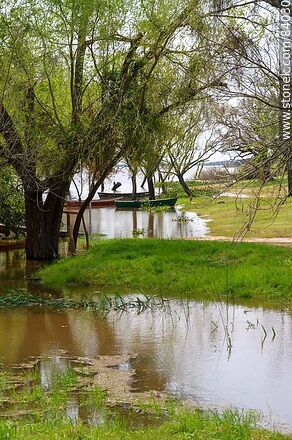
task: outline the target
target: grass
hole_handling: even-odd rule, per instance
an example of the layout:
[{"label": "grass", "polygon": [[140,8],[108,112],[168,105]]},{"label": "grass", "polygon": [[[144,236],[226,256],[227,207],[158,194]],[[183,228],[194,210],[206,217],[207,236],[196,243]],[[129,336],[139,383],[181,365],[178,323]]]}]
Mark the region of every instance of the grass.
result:
[{"label": "grass", "polygon": [[0,421],[0,439],[35,440],[63,439],[102,440],[154,440],[158,439],[165,440],[265,440],[287,440],[292,438],[275,432],[270,432],[257,429],[251,416],[244,416],[236,412],[231,411],[227,411],[222,415],[214,414],[204,414],[197,412],[184,410],[169,419],[169,421],[158,427],[148,427],[141,429],[130,429],[118,421],[98,427],[94,427],[83,424],[74,425],[67,420],[57,416],[54,420],[45,420],[42,422],[30,422],[19,420],[17,423],[12,421]]},{"label": "grass", "polygon": [[[63,439],[102,440],[160,440],[188,440],[192,439],[201,440],[285,440],[292,439],[292,437],[282,435],[274,431],[268,431],[257,428],[258,417],[255,413],[232,410],[227,410],[220,414],[216,412],[204,412],[193,409],[185,409],[173,400],[166,404],[166,408],[162,409],[157,402],[155,412],[157,419],[154,424],[148,423],[143,428],[135,429],[128,424],[128,420],[112,409],[107,407],[105,403],[105,393],[96,387],[92,387],[79,399],[78,406],[80,411],[89,404],[92,410],[100,410],[104,416],[99,426],[93,426],[89,423],[87,418],[83,419],[78,415],[74,422],[68,416],[66,411],[72,391],[74,391],[77,382],[73,371],[68,370],[62,374],[56,376],[50,389],[46,390],[38,384],[16,391],[12,394],[13,400],[13,407],[18,409],[14,413],[0,419],[0,439],[35,440]],[[140,419],[146,415],[147,409],[141,407],[139,413]],[[18,417],[22,409],[28,410],[32,408],[33,412],[22,412],[22,416]],[[165,410],[168,415],[165,419]]]},{"label": "grass", "polygon": [[[68,309],[89,310],[102,313],[106,313],[112,310],[117,311],[127,311],[130,309],[135,309],[138,314],[148,309],[163,307],[165,302],[164,298],[159,298],[156,296],[149,296],[145,295],[133,296],[126,298],[118,294],[109,296],[100,294],[98,300],[77,299],[61,297],[60,299],[48,294],[42,296],[40,295],[31,293],[24,289],[16,290],[9,289],[0,296],[0,309],[27,307],[42,307],[60,309]],[[1,388],[1,375],[0,377],[0,390]]]},{"label": "grass", "polygon": [[[82,375],[78,377],[74,371],[69,368],[62,373],[55,375],[50,388],[43,388],[40,383],[40,376],[35,374],[33,383],[10,390],[9,383],[14,383],[12,374],[5,374],[6,389],[2,388],[0,392],[0,403],[2,397],[10,398],[12,412],[6,412],[9,406],[0,404],[0,439],[34,440],[67,439],[78,440],[146,440],[194,440],[292,440],[292,437],[282,435],[274,431],[269,431],[258,428],[259,417],[256,413],[239,411],[231,409],[226,410],[222,413],[201,411],[194,408],[185,408],[180,404],[172,400],[163,403],[156,401],[149,408],[144,405],[127,408],[129,412],[135,412],[136,425],[145,416],[143,428],[135,428],[130,418],[117,408],[106,406],[106,393],[95,385],[82,381]],[[69,416],[67,410],[73,396],[78,409],[73,421]],[[94,426],[90,423],[91,417],[96,411],[102,415],[99,426]],[[155,411],[155,418],[149,419],[149,414],[153,414],[153,407]]]},{"label": "grass", "polygon": [[175,297],[196,298],[203,294],[212,296],[231,294],[237,297],[247,297],[264,298],[270,300],[288,301],[292,299],[292,252],[290,248],[267,245],[244,243],[236,244],[225,242],[170,240],[115,239],[96,242],[89,251],[79,256],[63,259],[44,268],[40,272],[40,276],[45,284],[53,286],[67,286],[71,285],[90,286],[98,286],[99,290],[110,288],[112,292],[116,291],[141,292],[151,295],[156,294],[165,297]]},{"label": "grass", "polygon": [[[197,212],[198,215],[211,220],[208,226],[210,229],[210,235],[231,237],[237,235],[248,222],[251,215],[254,211],[252,207],[254,203],[254,199],[250,198],[239,199],[235,197],[221,197],[216,199],[206,198],[195,198],[191,204],[188,199],[180,199],[179,203],[184,205],[182,210]],[[257,237],[262,238],[285,237],[292,238],[292,200],[288,199],[278,210],[275,205],[275,199],[268,197],[260,198],[260,206],[256,214],[255,220],[251,226],[249,231],[245,230],[247,237]]]}]

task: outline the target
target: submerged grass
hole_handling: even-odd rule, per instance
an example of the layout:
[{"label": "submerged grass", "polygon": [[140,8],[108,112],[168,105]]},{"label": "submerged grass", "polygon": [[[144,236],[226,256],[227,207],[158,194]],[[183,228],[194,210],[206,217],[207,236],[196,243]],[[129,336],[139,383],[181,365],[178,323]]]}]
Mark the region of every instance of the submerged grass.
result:
[{"label": "submerged grass", "polygon": [[137,291],[152,295],[157,294],[167,297],[180,297],[195,298],[201,295],[210,295],[211,299],[216,295],[232,295],[236,297],[261,297],[265,299],[287,301],[292,300],[292,252],[290,248],[259,244],[242,243],[236,244],[225,242],[166,240],[114,239],[115,240],[97,241],[88,252],[76,257],[66,258],[42,269],[39,274],[45,284],[57,286],[79,285],[88,286],[98,286],[99,288],[126,289],[130,292]]},{"label": "submerged grass", "polygon": [[[24,289],[17,290],[9,289],[0,295],[0,308],[41,307],[63,309],[73,309],[97,311],[97,312],[106,313],[112,310],[117,311],[126,311],[133,309],[140,313],[145,310],[159,307],[163,307],[166,299],[155,296],[139,295],[126,298],[118,294],[110,296],[105,295],[100,295],[98,300],[79,299],[67,298],[63,297],[57,298],[50,294],[40,295],[31,293]],[[0,377],[0,390],[1,388],[1,375]]]},{"label": "submerged grass", "polygon": [[[165,403],[163,408],[159,402],[154,402],[150,409],[153,414],[153,407],[158,420],[154,424],[148,423],[142,428],[137,429],[129,424],[130,420],[106,405],[106,393],[95,385],[83,384],[73,370],[69,369],[54,377],[51,387],[45,388],[39,383],[22,388],[17,388],[10,394],[9,389],[0,391],[0,397],[4,394],[11,397],[11,403],[15,412],[6,413],[7,406],[0,406],[0,439],[37,440],[53,439],[114,440],[174,440],[188,440],[192,439],[201,440],[292,440],[291,436],[285,436],[273,431],[262,430],[257,427],[259,419],[255,413],[232,410],[227,410],[222,413],[212,412],[204,412],[194,409],[187,408],[172,400]],[[83,408],[87,409],[89,404],[92,411],[100,411],[103,416],[98,426],[91,425],[90,418],[81,416]],[[72,400],[72,392],[78,405],[78,410],[73,419],[68,412],[68,406]],[[137,408],[140,419],[147,414],[148,409],[145,405]],[[76,392],[78,388],[81,393],[81,399],[76,400]]]}]

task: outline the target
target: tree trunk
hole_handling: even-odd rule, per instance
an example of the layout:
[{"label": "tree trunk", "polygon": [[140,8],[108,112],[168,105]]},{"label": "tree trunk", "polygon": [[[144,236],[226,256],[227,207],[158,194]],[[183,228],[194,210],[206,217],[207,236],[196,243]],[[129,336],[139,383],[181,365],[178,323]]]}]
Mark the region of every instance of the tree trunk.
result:
[{"label": "tree trunk", "polygon": [[101,183],[105,178],[108,173],[104,173],[104,175],[94,183],[90,189],[87,197],[82,203],[79,210],[75,220],[73,231],[73,238],[75,246],[75,250],[77,247],[78,236],[83,215],[88,207]]},{"label": "tree trunk", "polygon": [[132,183],[132,193],[133,199],[134,201],[137,197],[137,186],[136,177],[136,173],[132,173],[131,177]]},{"label": "tree trunk", "polygon": [[163,176],[159,168],[158,169],[158,173],[159,181],[161,184],[161,186],[160,187],[163,194],[166,194],[167,191],[165,183],[166,178],[163,178]]},{"label": "tree trunk", "polygon": [[147,178],[145,175],[141,184],[141,188],[144,188],[144,186],[147,180]]},{"label": "tree trunk", "polygon": [[60,190],[54,190],[54,193],[50,192],[47,196],[45,203],[43,201],[43,192],[39,190],[29,190],[25,189],[25,212],[26,234],[26,253],[27,259],[48,260],[59,258],[59,239],[65,195],[67,187]]},{"label": "tree trunk", "polygon": [[155,191],[153,179],[153,176],[149,176],[151,177],[147,177],[148,188],[149,194],[149,200],[155,200]]},{"label": "tree trunk", "polygon": [[181,184],[182,187],[184,191],[189,197],[193,197],[193,194],[191,190],[188,185],[184,179],[183,175],[179,174],[177,176],[180,184]]}]

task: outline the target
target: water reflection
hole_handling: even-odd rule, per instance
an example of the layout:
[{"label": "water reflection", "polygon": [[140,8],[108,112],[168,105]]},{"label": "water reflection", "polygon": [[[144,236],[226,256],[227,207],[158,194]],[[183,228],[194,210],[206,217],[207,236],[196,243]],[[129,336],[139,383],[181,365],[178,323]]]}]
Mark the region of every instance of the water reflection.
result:
[{"label": "water reflection", "polygon": [[[33,292],[42,292],[42,291],[54,293],[56,289],[49,289],[36,282],[35,275],[36,270],[47,263],[45,262],[30,260],[26,260],[24,249],[15,249],[11,250],[0,250],[0,293],[2,288],[21,289],[28,289]],[[61,255],[66,255],[67,251],[67,242],[61,241],[60,244],[60,251]]]},{"label": "water reflection", "polygon": [[[134,388],[141,391],[150,389],[165,390],[177,396],[189,397],[200,404],[231,405],[242,408],[251,408],[261,410],[267,415],[271,414],[292,425],[292,365],[291,361],[292,345],[292,315],[287,311],[277,311],[260,308],[250,308],[213,303],[171,301],[168,311],[147,311],[139,315],[128,313],[120,315],[111,312],[104,320],[90,312],[67,311],[61,312],[41,310],[10,310],[0,311],[0,361],[7,366],[24,361],[28,356],[51,356],[62,351],[68,356],[82,356],[95,358],[99,355],[114,355],[135,352],[139,355],[135,363],[136,375]],[[44,364],[42,368],[43,381],[50,375],[49,366]],[[226,339],[226,325],[230,334],[232,347],[228,350]],[[262,325],[266,329],[267,337],[262,345],[263,331]],[[272,326],[275,330],[277,336],[273,339]],[[255,325],[250,326],[248,321]],[[61,356],[58,362],[62,363]]]},{"label": "water reflection", "polygon": [[[181,212],[175,209],[164,212],[160,212],[152,213],[139,210],[117,210],[113,207],[92,209],[92,232],[101,234],[109,238],[122,237],[134,237],[135,231],[139,230],[145,232],[139,236],[150,238],[177,238],[200,237],[206,236],[209,231],[206,220],[199,217],[193,212]],[[190,221],[182,222],[175,221],[179,217],[191,219]],[[85,215],[85,220],[88,228],[88,209]],[[73,213],[71,216],[71,224],[74,220]],[[63,222],[66,225],[66,219],[64,215]]]}]

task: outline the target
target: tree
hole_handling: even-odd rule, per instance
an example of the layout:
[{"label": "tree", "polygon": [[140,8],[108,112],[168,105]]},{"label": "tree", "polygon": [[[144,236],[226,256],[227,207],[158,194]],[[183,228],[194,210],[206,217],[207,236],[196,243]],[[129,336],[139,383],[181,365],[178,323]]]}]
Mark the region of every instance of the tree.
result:
[{"label": "tree", "polygon": [[215,153],[219,147],[215,134],[215,130],[216,124],[214,120],[211,121],[211,106],[208,101],[208,114],[205,114],[204,104],[197,105],[195,109],[191,109],[187,112],[183,114],[178,113],[177,117],[172,126],[172,138],[166,143],[166,154],[161,163],[161,169],[169,176],[175,176],[178,180],[186,194],[190,197],[194,196],[185,179],[185,175],[193,169],[200,170],[204,162]]},{"label": "tree", "polygon": [[[273,153],[270,158],[266,157],[265,164],[271,166],[276,157],[276,170],[280,162],[285,168],[286,173],[288,176],[288,196],[292,196],[292,152],[291,137],[292,133],[291,102],[292,85],[291,74],[291,37],[292,21],[291,23],[292,9],[286,3],[279,0],[269,0],[249,2],[245,4],[242,2],[241,4],[231,0],[227,1],[214,1],[213,4],[218,16],[224,21],[227,16],[230,20],[230,14],[240,7],[246,8],[247,11],[253,8],[253,12],[247,17],[242,15],[240,19],[251,21],[251,15],[255,27],[258,29],[262,28],[264,43],[262,38],[261,46],[249,54],[245,53],[242,58],[249,63],[251,68],[255,69],[256,73],[261,73],[265,86],[266,96],[263,96],[263,88],[261,87],[248,94],[248,98],[252,97],[267,106],[267,111],[277,109],[277,113],[273,112],[275,116],[273,125],[278,127],[278,136],[274,138]],[[264,20],[259,19],[260,13],[260,6],[266,6],[267,4],[272,7],[265,7]],[[284,61],[285,54],[289,65],[288,74],[285,74]],[[272,92],[275,86],[276,80],[277,98],[276,103]],[[284,93],[289,95],[289,99],[283,99]],[[268,62],[265,62],[263,55],[264,53]],[[269,100],[269,96],[272,96],[272,100]]]},{"label": "tree", "polygon": [[[239,66],[235,63],[231,66],[222,47],[235,41],[229,30],[221,36],[213,20],[213,12],[207,9],[204,2],[197,0],[142,1],[104,0],[45,0],[40,3],[36,0],[4,1],[0,7],[0,156],[13,166],[23,185],[25,202],[26,252],[28,258],[49,259],[58,257],[59,234],[65,197],[74,173],[88,162],[95,163],[95,171],[89,193],[76,218],[73,233],[75,245],[84,212],[101,183],[121,158],[129,157],[129,151],[141,157],[150,183],[161,152],[161,147],[167,140],[169,124],[178,109],[182,111],[219,89],[224,89],[224,83]],[[210,40],[216,35],[219,44],[211,45]]]}]

